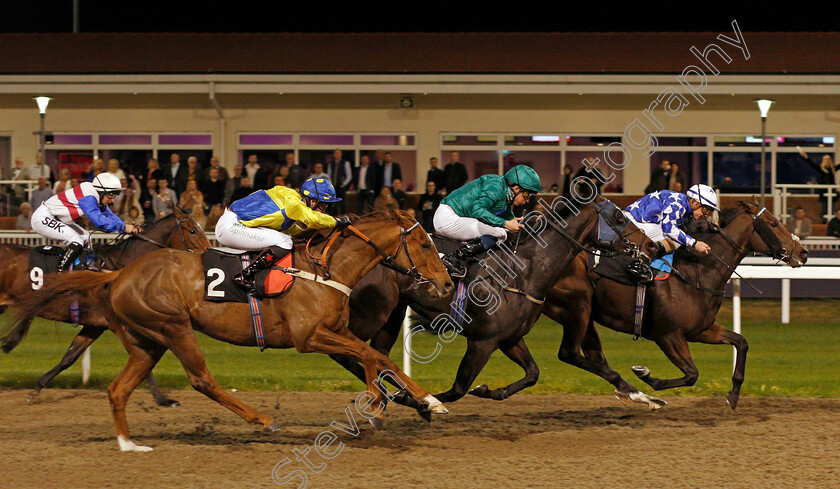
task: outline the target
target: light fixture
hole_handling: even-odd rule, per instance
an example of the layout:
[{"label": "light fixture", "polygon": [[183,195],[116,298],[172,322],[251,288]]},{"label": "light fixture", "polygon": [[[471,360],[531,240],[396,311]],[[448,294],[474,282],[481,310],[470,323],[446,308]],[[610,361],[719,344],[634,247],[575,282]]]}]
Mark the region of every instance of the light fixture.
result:
[{"label": "light fixture", "polygon": [[39,109],[40,114],[43,115],[46,113],[47,107],[49,103],[52,99],[51,97],[43,96],[39,96],[37,97],[33,97],[37,104]]},{"label": "light fixture", "polygon": [[759,108],[762,118],[766,118],[771,106],[776,101],[769,99],[756,99],[755,101]]},{"label": "light fixture", "polygon": [[405,95],[407,96],[402,96],[400,99],[399,104],[401,108],[408,109],[413,108],[414,104],[413,96],[409,96]]}]

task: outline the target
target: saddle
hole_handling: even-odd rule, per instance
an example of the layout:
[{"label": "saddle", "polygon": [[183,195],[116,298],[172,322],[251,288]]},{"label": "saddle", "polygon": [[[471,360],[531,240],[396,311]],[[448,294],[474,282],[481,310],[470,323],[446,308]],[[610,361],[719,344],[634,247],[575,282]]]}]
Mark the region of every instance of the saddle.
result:
[{"label": "saddle", "polygon": [[[249,294],[233,281],[233,276],[244,269],[250,261],[258,256],[262,250],[237,250],[230,248],[211,248],[202,253],[203,261],[205,282],[204,299],[211,302],[232,302],[249,303]],[[294,269],[294,253],[289,253],[269,269],[259,271],[255,277],[256,290],[255,299],[261,299],[278,297],[290,289],[293,284],[295,277],[285,273],[283,269]]]}]

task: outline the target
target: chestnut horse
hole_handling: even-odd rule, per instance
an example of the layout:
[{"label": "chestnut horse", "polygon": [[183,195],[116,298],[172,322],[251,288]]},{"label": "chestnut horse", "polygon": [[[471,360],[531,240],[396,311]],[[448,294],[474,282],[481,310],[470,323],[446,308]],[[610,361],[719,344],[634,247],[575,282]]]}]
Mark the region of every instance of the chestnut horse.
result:
[{"label": "chestnut horse", "polygon": [[[672,363],[685,374],[681,379],[655,379],[645,366],[633,366],[634,373],[655,390],[694,385],[699,375],[690,353],[688,342],[733,345],[737,352],[732,389],[726,397],[728,405],[735,410],[744,376],[748,345],[744,337],[721,326],[715,320],[723,300],[723,290],[733,271],[747,254],[758,253],[780,259],[794,268],[804,265],[809,253],[793,235],[768,211],[754,199],[743,202],[736,208],[721,211],[721,227],[711,225],[709,234],[701,237],[713,250],[709,255],[699,256],[682,248],[676,252],[672,277],[650,288],[646,295],[642,336],[655,342]],[[560,360],[598,375],[615,386],[617,397],[647,404],[651,410],[664,406],[665,402],[641,393],[611,369],[604,355],[594,321],[616,331],[632,334],[634,330],[635,287],[599,277],[588,271],[586,255],[580,254],[564,276],[550,291],[543,313],[562,325],[564,333],[558,356]]]},{"label": "chestnut horse", "polygon": [[[193,387],[234,412],[250,423],[261,425],[266,432],[280,429],[278,422],[246,405],[219,387],[207,367],[194,333],[196,329],[216,339],[240,346],[256,346],[249,304],[208,302],[203,299],[205,280],[200,255],[170,250],[160,250],[145,255],[120,271],[108,274],[80,272],[63,275],[21,302],[21,321],[26,321],[54,298],[76,295],[81,303],[95,305],[107,317],[110,329],[115,332],[129,353],[129,361],[108,389],[119,445],[122,451],[147,451],[151,448],[138,446],[130,439],[125,410],[129,395],[168,349],[173,351],[186,371]],[[323,283],[298,278],[294,286],[281,297],[261,300],[266,347],[271,348],[296,348],[300,353],[314,352],[345,355],[363,364],[371,407],[383,404],[379,383],[380,372],[396,377],[411,396],[435,413],[447,413],[444,405],[408,377],[389,359],[355,337],[346,327],[349,311],[347,294]],[[409,215],[397,212],[370,214],[357,219],[352,227],[343,230],[309,250],[296,247],[298,269],[316,274],[319,270],[305,257],[305,253],[330,254],[324,261],[331,264],[331,280],[352,288],[366,273],[382,262],[410,276],[431,294],[442,297],[450,293],[453,286],[432,242]],[[370,415],[380,426],[385,416],[380,409]]]},{"label": "chestnut horse", "polygon": [[[122,268],[144,254],[163,247],[201,252],[211,246],[202,229],[195,220],[176,206],[173,213],[154,222],[139,234],[127,236],[115,244],[95,246],[97,268],[112,271]],[[29,247],[17,245],[0,245],[0,313],[8,306],[13,306],[18,298],[32,290],[28,267]],[[83,326],[72,342],[60,363],[39,378],[29,397],[34,397],[60,373],[71,366],[81,355],[108,327],[104,316],[96,310],[82,308],[79,320]],[[1,349],[7,353],[17,346],[26,334],[30,324],[20,324],[16,330],[6,332]],[[42,315],[47,319],[71,323],[69,301]],[[162,395],[151,372],[146,380],[157,403],[163,406],[178,406],[177,402]]]},{"label": "chestnut horse", "polygon": [[[599,214],[614,227],[624,229],[610,246],[618,252],[641,251],[646,258],[654,254],[657,246],[641,232],[616,208],[609,212],[608,201],[600,197],[594,202],[581,207],[579,213],[565,206],[557,206],[542,216],[535,227],[534,214],[530,214],[521,222],[531,225],[532,232],[521,231],[517,236],[510,235],[508,242],[514,253],[509,256],[501,252],[495,253],[505,265],[493,266],[493,260],[487,259],[498,275],[506,278],[508,289],[502,289],[485,270],[473,281],[471,297],[468,301],[464,326],[447,326],[467,338],[467,350],[461,362],[454,382],[449,391],[435,396],[443,402],[452,402],[464,396],[493,353],[498,349],[525,371],[525,377],[507,386],[492,390],[481,385],[470,394],[496,399],[503,399],[537,382],[539,370],[524,340],[541,313],[543,300],[581,248],[594,246],[597,241]],[[354,290],[351,296],[350,331],[384,354],[388,354],[397,340],[405,308],[409,306],[426,319],[441,318],[450,311],[449,298],[445,301],[431,301],[407,288],[405,280],[386,270],[377,270],[366,276]],[[364,379],[364,372],[355,361],[335,355],[330,356],[360,379]],[[517,277],[511,278],[501,269],[506,265]],[[482,288],[474,285],[479,281],[485,284]]]}]

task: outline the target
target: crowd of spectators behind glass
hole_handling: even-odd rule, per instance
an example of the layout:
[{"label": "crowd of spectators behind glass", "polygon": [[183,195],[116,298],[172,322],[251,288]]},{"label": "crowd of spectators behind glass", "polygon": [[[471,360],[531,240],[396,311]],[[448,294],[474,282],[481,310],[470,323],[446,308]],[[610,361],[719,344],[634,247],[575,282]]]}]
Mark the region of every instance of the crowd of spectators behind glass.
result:
[{"label": "crowd of spectators behind glass", "polygon": [[[212,156],[208,162],[200,162],[196,156],[188,155],[185,165],[177,153],[170,154],[168,163],[161,166],[157,159],[151,157],[142,171],[130,172],[115,158],[104,161],[100,158],[94,158],[76,179],[67,168],[62,168],[56,177],[38,155],[33,165],[27,166],[22,158],[16,158],[10,173],[10,180],[38,180],[38,185],[27,202],[25,185],[9,185],[7,190],[10,215],[28,215],[49,197],[77,186],[80,181],[92,181],[99,173],[108,172],[117,177],[128,190],[116,198],[112,210],[127,222],[149,222],[171,213],[173,205],[179,205],[202,223],[219,217],[227,205],[255,191],[279,185],[298,189],[308,177],[326,178],[333,183],[339,196],[346,200],[348,191],[355,191],[357,206],[348,210],[344,201],[332,213],[355,212],[359,214],[373,210],[407,209],[407,195],[403,185],[401,166],[388,151],[376,151],[373,161],[370,154],[363,154],[358,164],[349,161],[338,148],[323,160],[302,166],[292,152],[287,153],[283,161],[270,165],[261,163],[257,154],[247,154],[245,165],[236,165],[230,171],[222,165],[218,156]],[[468,172],[457,151],[448,152],[448,162],[441,168],[437,157],[430,158],[423,190],[418,196],[417,206],[410,209],[427,231],[433,231],[433,217],[443,197],[470,181]],[[664,159],[652,173],[646,193],[665,189],[683,192],[688,188],[687,178],[676,163]],[[569,165],[563,167],[561,183],[552,183],[548,191],[571,198],[574,177],[588,178],[598,189],[603,189],[602,179],[584,165],[574,175]],[[817,172],[818,180],[814,183],[840,185],[840,172],[829,155],[824,155],[819,164],[809,159],[808,154],[800,150],[802,160]],[[801,215],[805,211],[798,209],[787,225],[803,238],[811,233],[810,219]],[[840,237],[840,207],[829,223],[828,236]],[[18,229],[29,229],[28,217],[18,217]],[[820,196],[824,213],[827,205],[825,197]]]}]

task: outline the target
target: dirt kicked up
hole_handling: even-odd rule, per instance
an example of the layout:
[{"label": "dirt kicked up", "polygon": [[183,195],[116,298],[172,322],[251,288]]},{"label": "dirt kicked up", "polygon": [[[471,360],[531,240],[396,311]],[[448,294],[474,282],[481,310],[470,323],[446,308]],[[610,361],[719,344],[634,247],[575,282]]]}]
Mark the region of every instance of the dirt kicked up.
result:
[{"label": "dirt kicked up", "polygon": [[[106,392],[83,390],[46,390],[36,404],[27,404],[25,390],[0,390],[0,462],[1,487],[217,487],[392,488],[396,487],[479,488],[588,488],[635,487],[702,488],[840,487],[840,399],[743,398],[737,412],[731,412],[722,398],[670,397],[668,406],[654,413],[639,405],[624,405],[610,396],[519,396],[500,402],[469,398],[450,405],[451,414],[436,416],[429,426],[410,409],[390,405],[384,431],[374,432],[368,423],[356,415],[360,433],[355,437],[329,425],[333,420],[347,425],[345,410],[354,396],[350,393],[236,393],[242,400],[282,421],[284,430],[266,435],[201,395],[188,390],[172,393],[183,405],[176,409],[156,407],[143,394],[133,397],[127,409],[135,442],[155,448],[147,453],[119,453]],[[340,441],[345,445],[333,459],[323,459],[313,449],[316,438],[327,430],[339,435],[327,452],[335,453]],[[313,447],[307,456],[316,473],[294,454]],[[306,475],[288,477],[285,485],[275,483],[297,469]],[[274,469],[286,457],[291,462]]]}]

